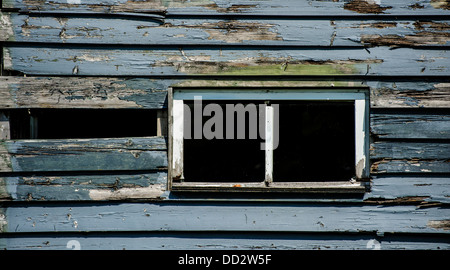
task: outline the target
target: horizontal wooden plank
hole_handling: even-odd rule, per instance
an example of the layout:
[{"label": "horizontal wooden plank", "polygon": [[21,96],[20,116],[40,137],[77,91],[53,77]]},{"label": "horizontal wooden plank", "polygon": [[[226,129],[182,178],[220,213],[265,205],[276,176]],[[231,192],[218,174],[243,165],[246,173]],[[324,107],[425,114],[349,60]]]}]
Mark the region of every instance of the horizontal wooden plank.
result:
[{"label": "horizontal wooden plank", "polygon": [[231,203],[172,203],[162,202],[158,203],[85,204],[44,204],[12,205],[6,208],[0,208],[0,220],[3,224],[2,232],[56,232],[141,231],[203,231],[216,232],[221,231],[250,232],[254,231],[275,232],[338,232],[355,233],[368,232],[381,234],[386,233],[448,233],[448,221],[446,226],[437,226],[438,222],[445,224],[448,214],[448,209],[439,207],[418,208],[414,205],[379,206],[375,205],[338,205],[334,203],[324,204],[303,204]]},{"label": "horizontal wooden plank", "polygon": [[49,171],[82,171],[155,170],[167,167],[167,147],[164,137],[150,137],[146,138],[101,139],[40,140],[3,141],[0,145],[0,172],[26,172]]},{"label": "horizontal wooden plank", "polygon": [[253,194],[240,195],[233,193],[228,193],[224,198],[224,194],[212,193],[207,196],[203,195],[191,196],[181,196],[177,193],[163,194],[166,189],[167,171],[149,173],[135,174],[130,173],[124,174],[90,175],[25,176],[5,177],[0,178],[0,201],[87,201],[148,200],[187,201],[191,200],[200,201],[233,201],[284,202],[288,201],[309,202],[370,202],[375,201],[380,204],[385,204],[412,202],[410,198],[417,198],[415,204],[431,202],[444,203],[450,203],[450,184],[448,177],[379,176],[375,176],[371,183],[369,191],[364,194],[364,198],[360,197],[350,198],[337,198],[323,195],[308,197],[296,195],[287,196],[279,193],[271,194],[265,193],[257,195]]},{"label": "horizontal wooden plank", "polygon": [[[282,234],[260,233],[205,233],[141,233],[137,234],[121,233],[110,233],[106,234],[90,233],[81,235],[77,234],[60,234],[56,235],[52,234],[0,236],[0,249],[15,250],[68,250],[76,248],[83,250],[188,250],[218,250],[222,252],[226,250],[330,250],[365,250],[369,249],[391,250],[395,249],[418,250],[438,249],[443,250],[448,250],[450,246],[446,238],[430,235],[411,236],[391,235],[379,236],[367,234],[357,234],[343,235],[331,234],[309,235],[305,233],[286,233]],[[152,252],[148,258],[153,261],[159,255]],[[216,258],[222,260],[222,253],[218,253]],[[211,268],[217,263],[213,262]],[[360,257],[359,253],[355,255]]]},{"label": "horizontal wooden plank", "polygon": [[380,141],[371,144],[371,148],[370,155],[371,159],[424,159],[428,160],[432,159],[443,160],[450,160],[450,143],[420,142],[409,142],[387,141]]},{"label": "horizontal wooden plank", "polygon": [[450,139],[450,115],[436,114],[408,114],[382,113],[372,112],[370,117],[371,123],[370,125],[372,134],[380,138],[387,139],[400,139],[404,138],[413,139]]},{"label": "horizontal wooden plank", "polygon": [[369,50],[363,49],[280,49],[266,48],[262,49],[214,48],[197,48],[193,47],[177,48],[168,47],[127,49],[85,48],[8,47],[4,47],[4,68],[28,74],[41,75],[52,75],[125,76],[198,75],[280,75],[381,75],[416,76],[437,75],[446,76],[450,74],[450,68],[447,64],[450,54],[449,50],[417,50],[410,48],[400,48],[392,51],[387,47],[376,47]]},{"label": "horizontal wooden plank", "polygon": [[371,166],[371,174],[397,173],[446,173],[446,174],[450,173],[450,160],[421,160],[415,159],[411,160],[401,159],[403,160],[382,159],[384,160],[374,161]]},{"label": "horizontal wooden plank", "polygon": [[410,82],[400,81],[389,82],[383,81],[379,81],[377,82],[366,82],[371,89],[371,95],[370,99],[371,103],[371,107],[378,108],[419,108],[423,107],[432,108],[450,108],[450,84],[447,82],[408,81]]},{"label": "horizontal wooden plank", "polygon": [[[365,86],[370,88],[370,100],[372,108],[415,108],[419,107],[440,108],[450,108],[450,84],[442,81],[404,81],[400,79],[387,81],[374,78],[365,80],[339,80],[335,78],[324,79],[319,81],[311,80],[276,80],[268,78],[262,78],[258,80],[247,80],[231,78],[227,80],[179,79],[159,79],[103,77],[22,77],[3,76],[0,80],[0,109],[25,108],[133,108],[156,109],[166,108],[167,89],[172,86],[197,87],[298,87],[330,87]],[[433,132],[432,128],[424,132]],[[378,122],[377,118],[371,121]]]},{"label": "horizontal wooden plank", "polygon": [[38,14],[29,15],[13,13],[0,13],[0,41],[33,42],[51,43],[134,44],[159,45],[168,44],[172,45],[199,44],[233,44],[291,46],[366,46],[370,45],[403,46],[425,46],[429,45],[438,46],[450,44],[450,21],[446,20],[421,21],[409,20],[382,20],[340,20],[276,19],[234,19],[192,18],[186,19],[166,18],[163,23],[149,20],[144,18],[126,19],[110,17],[102,18],[70,17],[53,17],[49,16],[43,17]]},{"label": "horizontal wooden plank", "polygon": [[364,199],[366,202],[371,201],[378,201],[381,203],[404,203],[412,199],[420,200],[424,203],[428,202],[449,203],[450,201],[450,178],[445,176],[439,177],[398,176],[385,176],[379,175],[373,177],[370,192],[368,192],[364,195]]},{"label": "horizontal wooden plank", "polygon": [[1,77],[0,82],[0,108],[109,108],[117,109],[126,108],[158,109],[167,107],[166,101],[167,91],[169,85],[176,83],[172,80],[156,80],[137,78],[84,78],[76,77],[72,78],[50,77]]},{"label": "horizontal wooden plank", "polygon": [[161,199],[162,194],[166,190],[167,176],[167,172],[162,171],[160,172],[133,174],[130,172],[126,174],[90,175],[25,176],[3,177],[0,178],[0,200],[7,201],[81,201],[94,200],[111,201],[116,200]]},{"label": "horizontal wooden plank", "polygon": [[365,15],[369,14],[412,15],[422,15],[426,14],[441,15],[448,14],[448,3],[444,0],[423,0],[419,1],[411,0],[394,0],[384,3],[368,0],[334,1],[325,1],[269,0],[271,1],[264,0],[242,1],[237,4],[231,3],[227,0],[216,0],[206,1],[202,0],[184,1],[171,0],[167,1],[158,1],[150,0],[134,2],[130,2],[125,0],[116,1],[110,0],[103,1],[99,0],[66,2],[65,0],[57,0],[49,2],[44,2],[37,0],[3,0],[3,7],[12,8],[18,8],[24,11],[28,10],[35,11],[73,11],[116,12],[142,12],[156,10],[166,11],[169,15],[184,14],[215,15],[219,14],[234,15],[282,15],[286,16],[313,15]]}]

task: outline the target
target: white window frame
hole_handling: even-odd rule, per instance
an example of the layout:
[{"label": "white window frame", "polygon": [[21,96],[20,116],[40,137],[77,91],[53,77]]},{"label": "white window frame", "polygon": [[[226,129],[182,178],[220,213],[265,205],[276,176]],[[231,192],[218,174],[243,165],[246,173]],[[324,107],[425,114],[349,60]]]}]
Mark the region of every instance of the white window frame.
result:
[{"label": "white window frame", "polygon": [[[168,97],[169,113],[169,167],[168,188],[172,191],[250,191],[258,192],[262,191],[340,193],[364,193],[368,184],[369,170],[369,89],[351,87],[339,89],[334,88],[328,89],[280,88],[244,88],[240,89],[232,88],[181,88],[170,88]],[[202,100],[228,100],[232,101],[247,100],[261,101],[269,100],[276,104],[276,100],[313,101],[349,101],[354,102],[355,114],[355,177],[347,181],[307,182],[272,182],[273,162],[273,151],[270,146],[272,143],[273,107],[266,106],[266,146],[265,150],[266,162],[265,182],[239,183],[205,182],[182,182],[183,176],[183,150],[184,136],[183,132],[184,116],[184,100],[192,101],[197,96],[201,96]]]}]

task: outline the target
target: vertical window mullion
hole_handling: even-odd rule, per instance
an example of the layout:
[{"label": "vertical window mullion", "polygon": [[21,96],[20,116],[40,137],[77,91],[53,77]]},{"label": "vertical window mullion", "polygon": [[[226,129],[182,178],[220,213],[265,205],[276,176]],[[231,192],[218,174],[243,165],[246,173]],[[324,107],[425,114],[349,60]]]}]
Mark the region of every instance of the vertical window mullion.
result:
[{"label": "vertical window mullion", "polygon": [[355,102],[355,168],[356,178],[360,179],[367,177],[368,171],[366,170],[368,162],[367,149],[368,145],[366,145],[367,128],[366,125],[368,116],[367,109],[368,111],[366,99],[356,99]]},{"label": "vertical window mullion", "polygon": [[183,142],[184,134],[184,104],[183,100],[173,100],[172,117],[173,117],[172,128],[173,133],[172,136],[172,148],[173,146],[172,154],[173,152],[172,161],[172,179],[177,180],[183,180],[183,148],[184,140]]},{"label": "vertical window mullion", "polygon": [[265,108],[265,145],[264,143],[265,149],[265,179],[264,181],[266,186],[270,186],[273,181],[273,157],[274,135],[274,108],[268,104]]}]

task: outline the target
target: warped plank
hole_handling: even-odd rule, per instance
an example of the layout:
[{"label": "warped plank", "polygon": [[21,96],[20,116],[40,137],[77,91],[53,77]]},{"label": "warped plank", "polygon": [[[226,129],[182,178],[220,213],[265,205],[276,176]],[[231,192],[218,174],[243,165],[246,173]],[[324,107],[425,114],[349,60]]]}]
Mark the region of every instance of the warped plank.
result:
[{"label": "warped plank", "polygon": [[4,177],[0,178],[0,200],[11,201],[65,201],[108,200],[155,199],[159,199],[166,188],[167,176],[167,172],[158,172],[135,174],[129,172],[125,174],[93,175],[27,176]]},{"label": "warped plank", "polygon": [[378,108],[419,108],[423,107],[434,108],[450,108],[450,84],[444,81],[440,82],[419,81],[407,82],[397,81],[386,82],[380,81],[378,82],[366,82],[371,89],[371,95],[370,99],[371,103],[371,107]]},{"label": "warped plank", "polygon": [[378,175],[373,178],[370,191],[364,195],[364,200],[376,200],[378,199],[384,201],[390,200],[394,203],[402,200],[406,198],[421,198],[421,200],[430,202],[449,203],[450,201],[450,177],[432,177],[394,176],[386,176]]},{"label": "warped plank", "polygon": [[[350,80],[324,79],[320,81],[308,80],[281,80],[275,81],[271,78],[256,80],[238,80],[231,78],[229,80],[161,79],[98,77],[72,77],[68,78],[54,77],[20,77],[2,76],[0,80],[0,109],[23,108],[132,108],[157,109],[166,108],[167,88],[174,86],[199,87],[312,87],[366,86],[370,88],[370,100],[372,108],[415,108],[419,107],[442,108],[450,108],[450,84],[444,81],[401,81],[401,79],[388,81],[379,80],[375,78],[364,80]],[[431,129],[424,132],[433,132]]]},{"label": "warped plank", "polygon": [[388,139],[399,139],[403,138],[414,139],[450,139],[450,115],[434,114],[405,114],[383,113],[372,112],[370,117],[371,123],[371,133],[379,138]]},{"label": "warped plank", "polygon": [[450,160],[450,143],[421,142],[408,142],[386,141],[380,141],[371,144],[370,155],[371,159],[427,159]]},{"label": "warped plank", "polygon": [[129,231],[204,231],[213,232],[222,231],[249,232],[253,231],[276,232],[341,232],[356,233],[367,232],[386,233],[390,232],[421,233],[448,233],[448,223],[444,223],[448,215],[448,209],[438,207],[428,208],[418,208],[414,205],[379,206],[371,205],[303,204],[285,204],[225,203],[208,203],[204,204],[192,203],[162,203],[85,204],[45,204],[11,205],[6,208],[0,208],[0,224],[3,223],[3,232],[86,232],[107,231],[112,232]]},{"label": "warped plank", "polygon": [[416,160],[418,159],[410,160],[397,160],[386,159],[378,161],[374,161],[371,166],[371,174],[396,173],[446,173],[446,174],[450,173],[450,161],[446,160]]},{"label": "warped plank", "polygon": [[150,75],[154,76],[169,75],[291,75],[403,75],[417,76],[436,75],[446,76],[450,74],[450,68],[447,64],[450,54],[449,50],[417,50],[409,48],[400,48],[392,51],[387,47],[376,47],[369,50],[363,49],[275,49],[266,48],[262,49],[214,48],[197,48],[193,47],[179,48],[163,47],[142,49],[72,48],[18,47],[4,47],[4,68],[29,74],[42,75],[55,75],[122,76],[127,75],[132,76]]},{"label": "warped plank", "polygon": [[288,16],[311,15],[374,15],[379,14],[402,15],[441,15],[448,14],[449,3],[444,0],[392,0],[386,3],[379,4],[375,1],[367,0],[335,1],[325,1],[315,0],[311,1],[301,0],[269,0],[240,1],[239,4],[234,4],[227,0],[199,0],[185,1],[171,0],[167,1],[153,0],[149,0],[133,2],[124,0],[106,0],[78,1],[68,2],[64,0],[57,0],[49,2],[44,2],[37,0],[3,0],[3,7],[12,8],[18,8],[24,11],[28,10],[35,11],[74,11],[111,12],[142,12],[155,10],[164,11],[171,15],[181,14],[218,15],[216,14],[235,15],[239,14],[256,15],[281,15]]},{"label": "warped plank", "polygon": [[157,80],[134,78],[127,79],[119,78],[85,78],[31,77],[0,77],[0,108],[111,108],[115,109],[126,108],[160,109],[168,106],[166,102],[167,90],[170,85],[175,83],[175,81]]},{"label": "warped plank", "polygon": [[0,172],[26,172],[49,171],[82,171],[155,170],[167,167],[167,160],[166,143],[164,137],[150,137],[146,138],[101,139],[40,140],[3,141],[0,145]]},{"label": "warped plank", "polygon": [[393,20],[384,21],[374,20],[357,21],[353,20],[326,20],[262,19],[213,19],[207,18],[199,19],[195,18],[185,19],[165,19],[163,23],[143,19],[99,18],[56,17],[43,17],[38,14],[31,15],[0,13],[0,41],[32,42],[53,43],[134,44],[158,45],[167,44],[174,45],[225,44],[312,46],[361,46],[365,45],[388,46],[425,46],[429,45],[438,46],[450,44],[450,20],[419,21],[403,20],[399,21]]},{"label": "warped plank", "polygon": [[[163,196],[163,192],[166,188],[167,172],[155,172],[142,174],[94,175],[33,176],[0,177],[0,200],[5,201],[88,201],[147,200],[152,199],[157,200],[176,201],[189,199],[179,199],[176,194],[171,194],[166,197]],[[370,191],[364,194],[364,202],[376,201],[381,204],[385,202],[390,203],[400,203],[409,198],[420,198],[416,201],[440,203],[450,203],[450,182],[448,177],[444,177],[382,176],[374,176],[371,184]],[[234,200],[266,202],[301,201],[309,202],[313,201],[322,202],[337,201],[348,202],[361,202],[361,198],[346,198],[342,199],[332,198],[305,198],[301,196],[293,197],[286,197],[282,195],[274,196],[240,196],[234,197],[228,193],[225,200],[230,201]],[[194,197],[198,201],[223,201],[224,198],[214,194],[207,197]]]},{"label": "warped plank", "polygon": [[[72,243],[77,244],[81,250],[182,250],[220,250],[270,250],[362,250],[378,248],[382,250],[404,249],[409,250],[422,250],[435,249],[446,250],[450,249],[450,245],[445,237],[425,235],[417,236],[386,235],[381,237],[368,234],[344,235],[330,234],[310,235],[303,233],[286,233],[282,234],[260,233],[209,233],[168,233],[143,233],[137,234],[118,233],[100,234],[96,233],[63,235],[45,234],[33,235],[0,237],[0,249],[15,250],[67,250],[75,248]],[[150,260],[157,258],[158,254],[151,253]],[[215,261],[210,265],[214,267]],[[360,257],[361,253],[356,255]]]}]

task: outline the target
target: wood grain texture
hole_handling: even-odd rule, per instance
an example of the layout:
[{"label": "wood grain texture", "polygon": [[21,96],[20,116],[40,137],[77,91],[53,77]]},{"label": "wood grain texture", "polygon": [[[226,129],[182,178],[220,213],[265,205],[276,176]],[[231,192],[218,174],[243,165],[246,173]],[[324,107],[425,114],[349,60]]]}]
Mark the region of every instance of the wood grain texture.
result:
[{"label": "wood grain texture", "polygon": [[167,167],[167,147],[164,137],[150,137],[144,138],[106,139],[39,140],[5,141],[0,144],[0,156],[4,164],[0,163],[0,171],[5,172],[26,172],[49,171],[91,171],[144,170],[155,170]]},{"label": "wood grain texture", "polygon": [[438,207],[418,208],[414,205],[398,205],[392,206],[360,205],[313,204],[301,203],[297,204],[245,203],[180,203],[162,203],[76,204],[31,204],[26,207],[19,205],[11,205],[5,209],[1,209],[6,223],[3,227],[3,232],[87,232],[107,231],[111,232],[176,231],[194,231],[217,232],[223,231],[246,232],[333,232],[360,233],[364,232],[381,233],[449,233],[445,228],[437,228],[426,225],[432,221],[446,220],[448,209]]},{"label": "wood grain texture", "polygon": [[448,177],[444,176],[433,176],[435,177],[425,176],[421,177],[415,176],[387,176],[379,175],[373,177],[370,192],[365,193],[364,200],[367,202],[372,201],[376,201],[381,204],[386,203],[396,204],[407,203],[408,198],[410,200],[414,198],[418,201],[422,201],[422,203],[431,202],[435,202],[448,204],[450,201],[450,182]]},{"label": "wood grain texture", "polygon": [[448,3],[444,0],[422,0],[418,1],[412,0],[394,0],[380,4],[376,1],[366,0],[336,1],[323,1],[315,0],[311,1],[283,0],[265,0],[247,1],[239,3],[232,3],[227,0],[203,0],[183,1],[171,0],[167,1],[151,0],[132,2],[124,0],[117,1],[109,0],[104,1],[96,0],[71,4],[63,0],[57,0],[44,3],[38,0],[3,0],[3,7],[14,8],[18,8],[24,11],[91,11],[108,13],[113,12],[118,13],[122,12],[133,13],[139,13],[155,11],[165,11],[167,15],[184,15],[188,14],[207,15],[278,15],[289,16],[312,15],[326,15],[330,16],[343,15],[355,16],[368,15],[443,15],[448,14]]},{"label": "wood grain texture", "polygon": [[419,159],[428,160],[432,159],[443,160],[450,160],[450,143],[421,142],[409,142],[387,141],[379,141],[371,144],[371,148],[370,155],[371,159]]},{"label": "wood grain texture", "polygon": [[417,114],[371,113],[371,133],[376,136],[383,139],[400,139],[404,138],[409,139],[450,139],[450,115],[436,114]]},{"label": "wood grain texture", "polygon": [[[0,109],[23,108],[133,108],[154,109],[167,108],[167,88],[176,86],[189,87],[281,87],[345,87],[361,86],[370,88],[370,102],[372,108],[450,108],[450,84],[445,81],[406,81],[400,78],[387,81],[375,78],[363,80],[356,80],[333,78],[318,80],[305,79],[291,80],[276,80],[269,78],[261,78],[260,80],[231,78],[227,80],[221,79],[160,79],[100,77],[71,77],[67,78],[55,77],[24,77],[2,76],[0,80]],[[374,125],[382,124],[383,118],[373,117]],[[425,132],[433,132],[433,130],[425,130]],[[373,132],[378,132],[375,126]]]},{"label": "wood grain texture", "polygon": [[132,75],[134,76],[151,75],[234,75],[238,76],[251,75],[390,75],[395,74],[399,76],[450,75],[450,68],[447,64],[450,53],[446,50],[416,50],[409,48],[400,48],[392,51],[387,47],[376,47],[369,50],[361,49],[342,49],[338,50],[318,49],[303,49],[299,50],[287,49],[272,49],[204,48],[188,47],[175,49],[164,47],[141,49],[72,48],[18,47],[5,47],[4,52],[4,69],[12,71],[18,71],[26,74],[43,75],[82,75],[95,76],[99,75],[114,76]]},{"label": "wood grain texture", "polygon": [[415,174],[419,173],[422,174],[437,173],[448,174],[450,171],[450,162],[447,160],[424,160],[414,159],[410,160],[404,159],[400,160],[385,159],[372,162],[371,169],[371,174],[387,174],[391,173],[395,174],[399,173],[400,174]]},{"label": "wood grain texture", "polygon": [[135,200],[161,199],[163,193],[166,189],[167,175],[167,171],[133,174],[131,171],[125,174],[106,174],[58,175],[36,176],[27,176],[5,177],[0,178],[0,200],[9,201],[87,201],[93,200],[98,201]]},{"label": "wood grain texture", "polygon": [[167,107],[166,100],[168,86],[177,82],[173,80],[155,80],[139,78],[82,78],[78,77],[70,78],[46,77],[19,77],[5,76],[0,78],[0,108],[80,108],[107,108],[114,109],[131,108],[158,109]]},{"label": "wood grain texture", "polygon": [[[404,249],[409,250],[448,250],[450,246],[446,237],[429,235],[412,236],[392,235],[378,236],[374,234],[319,234],[311,235],[307,233],[267,233],[263,234],[246,232],[242,233],[203,233],[199,232],[187,233],[160,232],[156,233],[146,232],[138,235],[126,233],[110,233],[106,235],[99,233],[69,234],[61,234],[17,235],[0,238],[0,248],[11,250],[68,250],[73,249],[69,241],[77,240],[81,250],[162,250],[198,251],[211,250],[219,251],[221,257],[223,250],[235,250],[239,254],[237,250],[251,250],[255,251],[274,250],[368,250],[376,248],[375,243],[382,250]],[[159,253],[145,257],[151,260],[158,259]],[[357,253],[359,259],[362,253]],[[212,263],[211,268],[216,264]]]},{"label": "wood grain texture", "polygon": [[191,18],[185,19],[167,18],[162,22],[147,20],[145,18],[127,19],[111,16],[106,18],[67,16],[63,17],[56,15],[44,17],[38,13],[31,15],[12,13],[3,13],[0,22],[0,41],[55,43],[65,44],[76,43],[101,44],[160,45],[164,44],[221,45],[234,44],[286,46],[424,46],[432,45],[437,46],[449,45],[450,37],[450,20],[367,20],[327,19],[318,20],[298,19],[283,19],[283,17],[272,19],[257,18],[251,19],[237,19]]},{"label": "wood grain texture", "polygon": [[378,108],[446,108],[450,108],[450,84],[445,81],[440,82],[418,81],[396,81],[392,82],[381,81],[377,82],[366,82],[371,88],[371,107]]},{"label": "wood grain texture", "polygon": [[[317,202],[376,203],[382,205],[414,203],[420,206],[429,203],[449,203],[450,185],[447,177],[443,176],[439,177],[397,176],[374,176],[371,182],[370,190],[361,197],[340,198],[319,195],[314,197],[307,197],[298,194],[287,197],[282,194],[271,196],[260,194],[247,195],[243,196],[235,193],[228,194],[224,197],[217,193],[213,193],[205,197],[201,195],[186,197],[176,193],[162,193],[166,190],[167,178],[167,172],[159,172],[135,174],[131,172],[123,174],[88,175],[90,174],[74,175],[20,176],[0,178],[0,201],[28,202],[33,201],[67,201],[116,201],[139,200],[161,200],[177,202],[193,200],[201,202],[214,201],[281,202]],[[413,202],[412,198],[417,198]]]},{"label": "wood grain texture", "polygon": [[370,155],[372,163],[371,168],[371,173],[450,173],[450,144],[446,143],[422,142],[379,141],[371,144],[371,148]]}]

